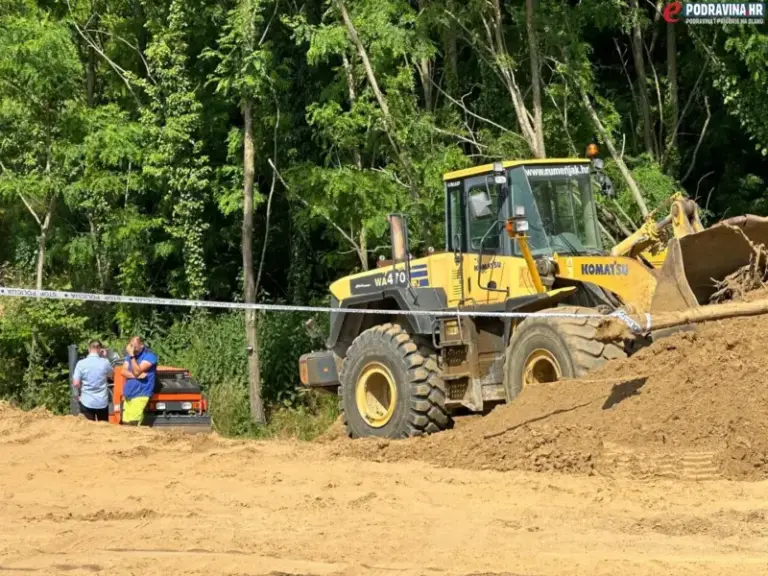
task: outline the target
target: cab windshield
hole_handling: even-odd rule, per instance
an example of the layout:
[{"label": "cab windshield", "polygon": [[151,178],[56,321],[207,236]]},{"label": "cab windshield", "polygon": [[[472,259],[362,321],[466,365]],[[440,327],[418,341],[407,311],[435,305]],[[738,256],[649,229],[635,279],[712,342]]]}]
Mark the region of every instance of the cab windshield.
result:
[{"label": "cab windshield", "polygon": [[[531,251],[536,255],[556,253],[565,254],[580,254],[601,253],[603,249],[600,236],[588,165],[525,167],[522,173],[518,172],[516,192],[522,193],[514,201],[525,206],[530,229],[529,240]],[[522,182],[520,177],[524,174],[527,186],[521,186]],[[520,249],[515,245],[515,252]]]}]

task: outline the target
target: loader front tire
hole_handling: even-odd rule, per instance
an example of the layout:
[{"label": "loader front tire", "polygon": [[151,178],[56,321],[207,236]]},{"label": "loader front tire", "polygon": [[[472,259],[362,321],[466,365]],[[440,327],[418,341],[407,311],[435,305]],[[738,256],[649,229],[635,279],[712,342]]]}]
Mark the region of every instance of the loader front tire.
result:
[{"label": "loader front tire", "polygon": [[395,438],[402,438],[438,432],[451,426],[452,420],[445,408],[446,393],[434,357],[424,354],[400,325],[388,323],[370,328],[359,335],[352,343],[343,362],[340,378],[340,408],[348,435],[353,438],[369,436]]},{"label": "loader front tire", "polygon": [[[562,378],[577,378],[613,359],[623,358],[627,356],[625,349],[617,344],[598,341],[595,337],[599,323],[599,318],[575,317],[554,318],[531,316],[522,321],[513,332],[506,351],[504,382],[507,401],[513,400],[526,386],[556,381]],[[542,312],[573,314],[597,314],[596,309],[566,306]]]}]

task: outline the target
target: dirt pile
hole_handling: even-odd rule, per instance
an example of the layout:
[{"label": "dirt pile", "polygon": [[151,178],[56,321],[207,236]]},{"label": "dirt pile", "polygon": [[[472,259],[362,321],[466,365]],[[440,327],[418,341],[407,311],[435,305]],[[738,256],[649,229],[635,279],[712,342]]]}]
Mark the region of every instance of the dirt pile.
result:
[{"label": "dirt pile", "polygon": [[549,471],[589,474],[707,478],[757,479],[768,478],[768,438],[765,431],[768,418],[768,345],[766,317],[754,317],[714,322],[697,326],[695,332],[680,333],[657,342],[628,359],[612,363],[590,374],[589,380],[569,381],[527,389],[510,406],[502,406],[485,416],[457,429],[425,438],[397,441],[368,439],[361,441],[340,441],[333,452],[338,455],[363,457],[379,461],[414,459],[445,466],[479,469]]}]

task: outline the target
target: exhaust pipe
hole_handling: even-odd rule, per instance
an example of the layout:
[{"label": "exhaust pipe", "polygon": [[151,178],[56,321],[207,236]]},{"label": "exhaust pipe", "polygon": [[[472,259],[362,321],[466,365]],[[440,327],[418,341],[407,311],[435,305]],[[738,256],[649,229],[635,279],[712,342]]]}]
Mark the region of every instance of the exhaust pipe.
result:
[{"label": "exhaust pipe", "polygon": [[408,251],[408,246],[407,227],[405,221],[405,217],[401,214],[390,214],[388,217],[391,229],[392,256],[394,263],[408,262],[409,258]]}]

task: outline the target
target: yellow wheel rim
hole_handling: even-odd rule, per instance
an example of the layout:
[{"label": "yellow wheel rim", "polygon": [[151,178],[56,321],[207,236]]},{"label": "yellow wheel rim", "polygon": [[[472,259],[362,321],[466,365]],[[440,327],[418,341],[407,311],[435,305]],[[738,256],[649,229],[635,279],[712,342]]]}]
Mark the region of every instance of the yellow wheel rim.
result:
[{"label": "yellow wheel rim", "polygon": [[535,384],[554,382],[560,379],[562,373],[559,363],[552,353],[544,349],[537,349],[532,352],[525,361],[523,373],[523,387]]},{"label": "yellow wheel rim", "polygon": [[355,394],[358,411],[367,424],[375,428],[380,428],[387,424],[392,417],[397,401],[397,391],[394,378],[388,368],[377,362],[372,362],[366,365],[357,381]]}]

